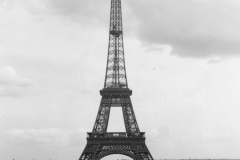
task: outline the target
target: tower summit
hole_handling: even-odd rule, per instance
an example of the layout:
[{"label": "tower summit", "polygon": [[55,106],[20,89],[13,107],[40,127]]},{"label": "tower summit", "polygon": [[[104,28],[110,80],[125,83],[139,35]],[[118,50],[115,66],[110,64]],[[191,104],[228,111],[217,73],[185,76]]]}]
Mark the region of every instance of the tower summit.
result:
[{"label": "tower summit", "polygon": [[[120,154],[128,156],[135,160],[154,160],[150,153],[145,143],[145,132],[140,132],[132,105],[130,97],[132,95],[132,91],[128,87],[124,55],[123,36],[122,17],[121,0],[111,0],[110,22],[109,33],[109,40],[106,73],[104,84],[104,88],[100,92],[102,97],[96,119],[92,132],[88,132],[87,144],[84,150],[79,159],[80,160],[99,160],[104,157],[113,154]],[[126,132],[107,132],[107,130],[110,112],[111,107],[122,107],[124,121]]]},{"label": "tower summit", "polygon": [[121,5],[121,1],[119,0],[118,0],[111,1],[110,21],[109,34],[108,57],[107,62],[106,74],[105,78],[104,89],[111,88],[117,89],[124,88],[128,88],[126,73],[125,64],[124,54],[123,37],[122,18]]}]

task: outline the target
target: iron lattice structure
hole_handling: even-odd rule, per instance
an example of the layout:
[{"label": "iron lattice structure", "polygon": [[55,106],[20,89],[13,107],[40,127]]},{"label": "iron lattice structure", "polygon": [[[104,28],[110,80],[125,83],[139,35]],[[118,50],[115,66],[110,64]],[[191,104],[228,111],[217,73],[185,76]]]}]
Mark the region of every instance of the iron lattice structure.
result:
[{"label": "iron lattice structure", "polygon": [[[111,0],[110,22],[109,37],[108,54],[106,72],[104,87],[100,92],[102,97],[94,126],[92,132],[87,133],[88,135],[87,140],[87,144],[84,150],[79,159],[80,160],[99,160],[104,157],[108,155],[115,154],[122,154],[130,157],[135,160],[154,160],[150,153],[145,143],[145,132],[140,132],[132,105],[130,97],[132,95],[132,91],[128,87],[125,64],[124,53],[123,38],[122,17],[121,0]],[[126,132],[107,132],[109,118],[111,107],[122,107],[124,121]]]},{"label": "iron lattice structure", "polygon": [[109,40],[108,55],[106,73],[104,88],[128,88],[127,81],[125,66],[124,54],[123,37],[122,19],[121,6],[121,1],[119,0],[113,0],[115,1],[111,1],[110,23],[109,32]]}]

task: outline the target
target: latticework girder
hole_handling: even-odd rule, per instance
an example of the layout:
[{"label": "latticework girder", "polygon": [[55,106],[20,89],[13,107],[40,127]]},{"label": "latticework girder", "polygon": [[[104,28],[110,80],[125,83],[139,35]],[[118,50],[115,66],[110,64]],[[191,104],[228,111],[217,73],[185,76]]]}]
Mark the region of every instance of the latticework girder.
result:
[{"label": "latticework girder", "polygon": [[[113,138],[113,137],[98,138],[92,137],[91,136],[87,138],[88,142],[79,160],[87,160],[85,159],[92,160],[99,160],[104,157],[113,154],[120,154],[125,155],[133,159],[134,160],[153,160],[153,159],[145,143],[145,137],[136,137],[132,138],[126,137],[117,137]],[[113,133],[111,134],[115,134],[117,133]]]},{"label": "latticework girder", "polygon": [[125,64],[124,53],[123,38],[122,21],[121,0],[112,0],[111,3],[110,21],[109,36],[108,57],[107,62],[106,75],[105,79],[104,88],[128,88],[126,73]]},{"label": "latticework girder", "polygon": [[140,132],[135,115],[131,102],[130,97],[129,95],[103,95],[102,98],[97,116],[93,129],[92,133],[95,133],[96,135],[100,135],[104,133],[106,133],[107,129],[110,112],[110,109],[113,104],[117,104],[122,108],[124,120],[126,132],[132,134],[132,136],[138,136]]}]

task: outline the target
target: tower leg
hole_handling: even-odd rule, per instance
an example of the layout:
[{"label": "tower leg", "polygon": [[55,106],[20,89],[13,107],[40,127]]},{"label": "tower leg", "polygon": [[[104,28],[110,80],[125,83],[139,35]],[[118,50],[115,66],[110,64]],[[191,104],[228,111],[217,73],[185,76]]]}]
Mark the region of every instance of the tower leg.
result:
[{"label": "tower leg", "polygon": [[132,134],[133,136],[137,136],[141,133],[140,132],[136,119],[134,111],[132,105],[131,100],[129,95],[123,95],[122,98],[122,106],[124,121],[126,129],[127,132]]},{"label": "tower leg", "polygon": [[110,112],[111,104],[110,105],[109,100],[110,96],[106,95],[102,96],[102,98],[99,109],[95,123],[93,128],[93,132],[97,134],[101,134],[105,133],[107,129],[109,116]]}]

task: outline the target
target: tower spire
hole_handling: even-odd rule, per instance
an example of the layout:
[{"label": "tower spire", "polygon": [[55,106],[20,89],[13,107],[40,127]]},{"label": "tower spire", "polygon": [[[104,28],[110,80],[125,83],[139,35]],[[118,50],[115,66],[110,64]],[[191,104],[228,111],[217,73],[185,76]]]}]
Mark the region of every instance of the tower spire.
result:
[{"label": "tower spire", "polygon": [[121,0],[111,0],[110,20],[109,35],[108,56],[107,61],[106,74],[105,78],[104,89],[111,88],[117,88],[115,89],[122,88],[128,88],[126,73],[125,62],[124,55],[123,36],[122,17]]}]

